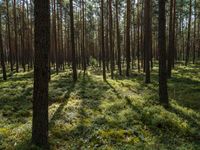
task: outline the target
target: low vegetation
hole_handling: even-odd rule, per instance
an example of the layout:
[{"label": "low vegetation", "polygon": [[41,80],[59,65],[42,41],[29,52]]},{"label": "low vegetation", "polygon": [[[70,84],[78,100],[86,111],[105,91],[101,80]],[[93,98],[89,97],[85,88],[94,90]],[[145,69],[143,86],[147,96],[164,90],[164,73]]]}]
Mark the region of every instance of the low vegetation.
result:
[{"label": "low vegetation", "polygon": [[[170,107],[166,109],[159,105],[158,94],[157,68],[154,68],[152,75],[152,83],[148,85],[144,84],[144,75],[133,72],[130,78],[121,77],[117,77],[113,80],[108,79],[105,83],[100,75],[98,75],[97,70],[90,69],[84,77],[83,72],[79,72],[79,79],[77,83],[73,84],[69,70],[66,70],[58,74],[52,74],[52,79],[49,86],[49,141],[52,149],[109,149],[165,149],[198,150],[200,146],[200,80],[200,67],[196,65],[192,65],[188,67],[178,65],[176,70],[173,73],[173,77],[169,81]],[[33,72],[15,74],[6,81],[0,81],[0,149],[29,149],[29,145],[31,137],[32,103],[32,98]]]}]

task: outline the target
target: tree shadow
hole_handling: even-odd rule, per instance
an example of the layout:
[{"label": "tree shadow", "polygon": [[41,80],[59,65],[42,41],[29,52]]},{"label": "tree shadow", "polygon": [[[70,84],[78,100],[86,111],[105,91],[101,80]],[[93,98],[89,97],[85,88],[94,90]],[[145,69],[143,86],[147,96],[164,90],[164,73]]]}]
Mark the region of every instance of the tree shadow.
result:
[{"label": "tree shadow", "polygon": [[[56,119],[59,118],[60,115],[65,105],[67,105],[67,103],[69,99],[70,95],[73,91],[75,86],[75,84],[76,83],[72,82],[71,81],[70,86],[68,86],[67,94],[66,92],[65,95],[64,95],[61,103],[54,113],[49,122],[50,126],[52,126],[55,122]],[[49,104],[52,105],[52,104],[53,103]]]},{"label": "tree shadow", "polygon": [[200,98],[199,92],[200,90],[200,82],[198,81],[183,77],[173,77],[169,82],[169,93],[170,97],[176,101],[179,105],[190,108],[196,111],[200,112],[199,108],[200,106],[199,100]]}]

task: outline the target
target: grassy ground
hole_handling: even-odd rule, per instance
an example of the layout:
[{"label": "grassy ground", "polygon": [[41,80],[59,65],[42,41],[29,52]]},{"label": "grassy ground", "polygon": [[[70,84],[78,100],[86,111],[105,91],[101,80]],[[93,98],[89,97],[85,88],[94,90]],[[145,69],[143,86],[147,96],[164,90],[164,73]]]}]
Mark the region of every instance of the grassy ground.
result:
[{"label": "grassy ground", "polygon": [[[59,73],[59,75],[53,74],[50,84],[49,95],[50,100],[49,111],[49,140],[51,149],[55,150],[59,149],[68,150],[87,149],[125,150],[140,149],[155,150],[157,149],[196,150],[200,149],[200,66],[192,66],[186,67],[178,65],[176,70],[173,73],[173,78],[169,80],[169,91],[171,108],[165,109],[158,104],[158,92],[157,71],[153,71],[152,76],[152,83],[148,85],[143,83],[144,75],[133,72],[131,78],[118,77],[114,80],[109,79],[104,83],[99,72],[90,70],[85,76],[80,72],[78,82],[73,84],[69,71]],[[33,72],[27,72],[16,74],[5,82],[0,79],[0,149],[9,149],[7,150],[17,149],[21,150],[26,149],[30,149],[29,142],[31,137],[32,95]]]}]

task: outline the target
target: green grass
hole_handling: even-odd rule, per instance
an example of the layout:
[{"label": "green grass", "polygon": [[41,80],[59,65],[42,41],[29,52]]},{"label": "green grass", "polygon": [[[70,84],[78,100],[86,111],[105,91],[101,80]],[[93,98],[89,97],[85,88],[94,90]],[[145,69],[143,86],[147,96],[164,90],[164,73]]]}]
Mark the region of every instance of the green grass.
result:
[{"label": "green grass", "polygon": [[[84,77],[82,72],[79,72],[79,79],[77,83],[73,84],[69,70],[59,73],[59,75],[53,74],[49,89],[49,140],[51,149],[55,150],[59,149],[68,150],[87,149],[125,150],[140,149],[155,150],[157,149],[196,150],[200,149],[200,66],[194,65],[187,67],[178,65],[173,72],[173,78],[169,80],[170,108],[166,109],[159,105],[158,96],[157,67],[152,73],[152,83],[148,85],[144,84],[144,75],[133,71],[130,78],[120,77],[116,77],[114,81],[109,79],[105,83],[100,74],[93,70],[89,70]],[[9,149],[7,150],[17,149],[21,150],[26,149],[30,149],[32,110],[32,96],[33,72],[15,74],[5,82],[0,79],[0,149]]]}]

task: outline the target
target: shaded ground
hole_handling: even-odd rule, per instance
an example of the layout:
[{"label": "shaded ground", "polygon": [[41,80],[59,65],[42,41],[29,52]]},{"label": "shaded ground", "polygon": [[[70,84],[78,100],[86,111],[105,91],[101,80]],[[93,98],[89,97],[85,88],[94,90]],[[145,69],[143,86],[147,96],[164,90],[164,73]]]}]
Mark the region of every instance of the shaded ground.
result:
[{"label": "shaded ground", "polygon": [[[133,71],[131,79],[122,77],[114,80],[108,80],[104,83],[100,74],[95,74],[91,69],[87,74],[84,78],[81,72],[79,74],[79,81],[74,85],[71,79],[71,75],[66,71],[58,74],[60,75],[53,74],[49,92],[50,104],[49,109],[50,117],[49,138],[51,149],[55,150],[60,149],[66,150],[89,149],[118,149],[122,150],[133,149],[165,149],[196,150],[200,149],[200,66],[194,66],[186,67],[177,65],[177,69],[173,72],[173,78],[169,80],[169,92],[171,103],[170,109],[165,109],[158,104],[158,92],[157,71],[153,71],[152,76],[152,83],[148,85],[143,83],[144,76]],[[32,95],[32,72],[16,74],[6,82],[0,80],[0,149],[31,149],[28,145],[31,137]]]}]

